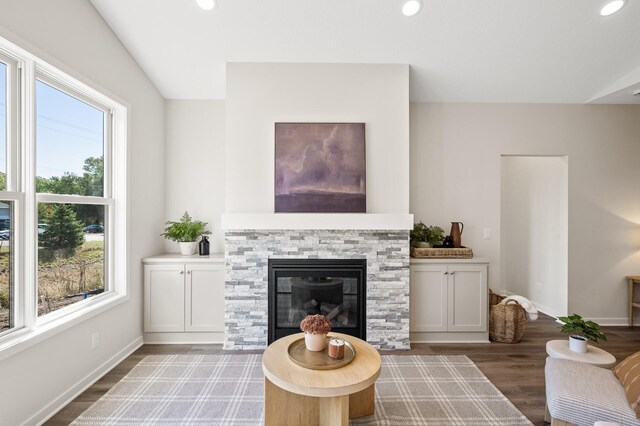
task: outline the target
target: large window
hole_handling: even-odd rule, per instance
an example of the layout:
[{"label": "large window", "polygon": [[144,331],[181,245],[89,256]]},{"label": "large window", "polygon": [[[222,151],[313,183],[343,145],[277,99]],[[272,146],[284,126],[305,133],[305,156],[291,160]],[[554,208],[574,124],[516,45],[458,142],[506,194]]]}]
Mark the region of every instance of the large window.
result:
[{"label": "large window", "polygon": [[13,347],[31,336],[49,332],[57,326],[81,321],[84,313],[97,312],[125,300],[127,280],[126,255],[126,107],[95,89],[64,73],[0,37],[0,360],[7,348]]},{"label": "large window", "polygon": [[15,62],[10,58],[0,54],[0,198],[0,335],[5,331],[15,327],[16,311],[16,298],[14,258],[14,251],[11,236],[15,202],[17,195],[8,192],[8,168],[10,152],[8,148],[15,130],[11,124],[11,119],[16,113],[12,111],[14,104],[13,99],[15,95],[11,89],[16,67]]},{"label": "large window", "polygon": [[[69,89],[58,88],[39,79],[36,82],[36,191],[38,195],[49,194],[47,203],[38,203],[38,315],[40,316],[105,292],[104,269],[105,207],[111,200],[104,197],[104,160],[105,142],[109,142],[105,129],[109,128],[109,112],[106,108],[91,104],[81,99]],[[75,195],[75,204],[67,203],[67,198],[59,195]]]}]

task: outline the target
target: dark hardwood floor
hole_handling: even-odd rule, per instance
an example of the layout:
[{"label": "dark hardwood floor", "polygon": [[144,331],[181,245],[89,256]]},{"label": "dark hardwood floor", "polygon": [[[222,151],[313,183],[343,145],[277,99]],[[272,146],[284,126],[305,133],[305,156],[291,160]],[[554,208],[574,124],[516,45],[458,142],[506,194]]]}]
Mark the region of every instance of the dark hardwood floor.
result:
[{"label": "dark hardwood floor", "polygon": [[[458,354],[467,355],[502,392],[536,425],[546,425],[543,421],[545,397],[544,374],[544,367],[546,356],[545,345],[548,340],[567,338],[559,332],[560,326],[550,316],[543,315],[536,321],[528,323],[524,337],[519,344],[413,344],[411,351],[396,351],[384,353],[405,354]],[[66,425],[70,423],[128,373],[141,359],[150,354],[218,354],[223,352],[220,345],[144,345],[60,411],[45,424],[50,425]],[[608,337],[608,342],[598,345],[614,355],[620,361],[640,349],[640,328],[618,327],[604,327]]]}]

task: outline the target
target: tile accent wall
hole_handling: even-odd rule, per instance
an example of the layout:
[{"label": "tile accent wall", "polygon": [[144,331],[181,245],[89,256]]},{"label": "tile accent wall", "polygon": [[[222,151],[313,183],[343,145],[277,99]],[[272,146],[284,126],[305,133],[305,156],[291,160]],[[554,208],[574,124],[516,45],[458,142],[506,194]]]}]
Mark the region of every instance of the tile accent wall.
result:
[{"label": "tile accent wall", "polygon": [[366,311],[367,341],[379,349],[409,349],[409,231],[279,230],[258,231],[254,230],[234,230],[225,232],[226,277],[225,290],[225,334],[224,349],[238,350],[263,349],[267,346],[267,307],[268,258],[367,259],[367,288]]}]

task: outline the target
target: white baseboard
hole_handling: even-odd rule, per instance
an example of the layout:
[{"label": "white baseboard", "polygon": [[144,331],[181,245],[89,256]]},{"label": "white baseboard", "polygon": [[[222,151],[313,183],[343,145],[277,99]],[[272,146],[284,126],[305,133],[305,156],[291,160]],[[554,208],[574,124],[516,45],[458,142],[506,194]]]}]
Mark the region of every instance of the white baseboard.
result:
[{"label": "white baseboard", "polygon": [[[587,318],[597,323],[602,326],[622,326],[629,327],[629,320],[628,316],[623,318]],[[639,325],[638,321],[634,321],[634,325]]]},{"label": "white baseboard", "polygon": [[224,332],[149,332],[143,334],[144,344],[224,344]]},{"label": "white baseboard", "polygon": [[73,386],[33,415],[23,425],[41,425],[60,410],[97,381],[122,361],[136,350],[143,345],[143,337],[139,337],[132,342],[82,379]]},{"label": "white baseboard", "polygon": [[418,343],[489,343],[489,332],[410,332],[410,340],[411,344]]}]

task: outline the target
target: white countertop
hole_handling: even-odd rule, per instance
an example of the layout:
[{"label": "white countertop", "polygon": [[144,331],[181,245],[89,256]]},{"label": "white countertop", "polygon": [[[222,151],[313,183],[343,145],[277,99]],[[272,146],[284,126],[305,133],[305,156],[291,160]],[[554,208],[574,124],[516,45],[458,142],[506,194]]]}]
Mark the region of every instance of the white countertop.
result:
[{"label": "white countertop", "polygon": [[487,258],[473,257],[475,258],[410,258],[410,264],[439,264],[443,263],[454,264],[486,264],[490,263],[489,259]]},{"label": "white countertop", "polygon": [[208,256],[192,255],[186,256],[179,253],[166,253],[148,257],[142,259],[142,262],[148,264],[171,263],[225,263],[225,257],[224,253],[213,253]]}]

